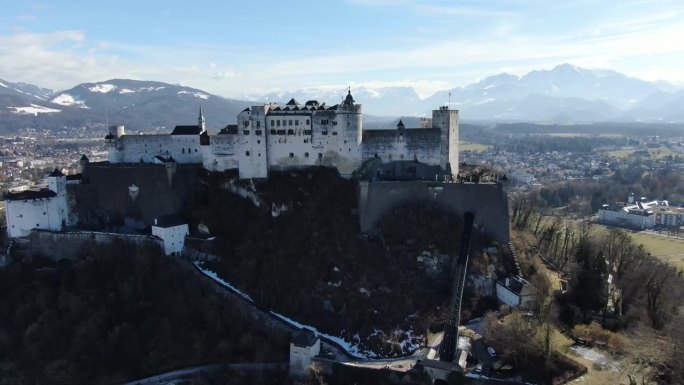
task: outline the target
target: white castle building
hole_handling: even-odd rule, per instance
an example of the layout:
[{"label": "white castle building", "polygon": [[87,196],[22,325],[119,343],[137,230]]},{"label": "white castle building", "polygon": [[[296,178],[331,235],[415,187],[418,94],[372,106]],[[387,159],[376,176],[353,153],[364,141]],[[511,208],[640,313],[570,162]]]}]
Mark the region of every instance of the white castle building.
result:
[{"label": "white castle building", "polygon": [[48,177],[48,187],[38,190],[29,190],[13,193],[6,193],[4,197],[6,205],[6,214],[7,232],[9,237],[20,237],[28,235],[32,229],[60,230],[65,226],[70,225],[67,204],[67,177],[56,168]]},{"label": "white castle building", "polygon": [[377,158],[383,163],[395,161],[414,161],[430,166],[438,166],[455,177],[458,172],[458,111],[442,107],[432,112],[432,119],[425,119],[420,128],[406,128],[401,121],[393,130],[363,130],[362,106],[356,103],[349,91],[343,102],[329,107],[314,100],[301,104],[293,99],[284,105],[270,103],[247,108],[237,115],[237,125],[229,125],[216,135],[208,135],[201,108],[197,126],[176,126],[171,134],[155,135],[127,135],[123,126],[112,127],[106,137],[110,163],[163,163],[171,159],[179,163],[202,163],[205,168],[212,171],[238,169],[240,178],[267,178],[269,170],[280,170],[310,166],[336,167],[342,176],[349,176],[365,162]]}]

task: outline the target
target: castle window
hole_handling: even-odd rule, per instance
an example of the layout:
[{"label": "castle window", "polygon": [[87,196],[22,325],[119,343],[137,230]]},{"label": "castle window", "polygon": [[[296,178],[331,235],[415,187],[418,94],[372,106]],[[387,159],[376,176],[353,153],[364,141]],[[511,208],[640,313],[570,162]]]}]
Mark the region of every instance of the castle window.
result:
[{"label": "castle window", "polygon": [[43,215],[46,215],[46,212],[43,212]]},{"label": "castle window", "polygon": [[287,134],[290,135],[294,135],[294,130],[292,129],[288,129],[288,130]]},{"label": "castle window", "polygon": [[257,123],[256,126],[258,128],[260,128],[260,121],[255,122]]},{"label": "castle window", "polygon": [[243,133],[245,135],[249,135],[250,131],[248,130],[244,130]]},{"label": "castle window", "polygon": [[295,120],[295,125],[299,125],[299,120]]},{"label": "castle window", "polygon": [[199,150],[195,149],[194,152],[197,152]]},{"label": "castle window", "polygon": [[248,151],[246,151],[245,155],[248,156],[250,156],[250,152]]},{"label": "castle window", "polygon": [[257,140],[257,144],[260,144],[260,140]]},{"label": "castle window", "polygon": [[322,121],[321,119],[321,123],[322,125],[326,125],[328,124],[328,120],[327,119],[323,119]]},{"label": "castle window", "polygon": [[281,123],[281,121],[280,120],[276,120],[277,126],[280,127]]},{"label": "castle window", "polygon": [[311,135],[312,131],[310,130],[304,130],[304,134],[307,135]]},{"label": "castle window", "polygon": [[243,123],[244,127],[248,127],[249,125],[249,121],[244,121]]},{"label": "castle window", "polygon": [[337,134],[337,132],[332,132],[332,135],[336,136]]},{"label": "castle window", "polygon": [[293,153],[289,153],[289,157],[292,158],[294,157],[294,154]]},{"label": "castle window", "polygon": [[277,131],[278,135],[285,135],[285,130],[279,130]]},{"label": "castle window", "polygon": [[306,123],[304,124],[309,125],[310,124],[309,121],[309,119],[306,119]]},{"label": "castle window", "polygon": [[308,158],[309,157],[309,153],[307,152],[305,152],[304,156]]},{"label": "castle window", "polygon": [[255,130],[255,134],[258,136],[261,136],[262,135],[262,131],[260,130]]},{"label": "castle window", "polygon": [[321,159],[322,157],[322,153],[318,153],[318,158]]},{"label": "castle window", "polygon": [[292,126],[293,125],[293,121],[291,120],[289,120],[288,123],[289,126]]},{"label": "castle window", "polygon": [[188,153],[191,153],[191,149],[189,147],[188,149]]},{"label": "castle window", "polygon": [[275,121],[273,120],[269,121],[271,122],[271,127],[274,127],[275,125]]},{"label": "castle window", "polygon": [[[275,129],[271,129],[270,132],[271,135],[276,135],[277,131]],[[272,123],[274,122],[272,121],[271,121]]]},{"label": "castle window", "polygon": [[185,149],[183,147],[182,149],[182,153],[184,154],[185,153]]},{"label": "castle window", "polygon": [[337,125],[337,123],[338,122],[334,121],[333,120],[332,125]]},{"label": "castle window", "polygon": [[322,131],[322,135],[328,135],[328,131]]}]

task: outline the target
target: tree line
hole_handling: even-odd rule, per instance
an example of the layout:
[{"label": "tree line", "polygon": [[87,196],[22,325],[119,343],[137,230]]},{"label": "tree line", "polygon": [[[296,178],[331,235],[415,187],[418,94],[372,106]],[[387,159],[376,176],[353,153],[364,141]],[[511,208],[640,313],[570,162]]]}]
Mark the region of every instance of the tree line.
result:
[{"label": "tree line", "polygon": [[223,299],[208,282],[200,279],[187,264],[165,257],[157,247],[129,245],[119,240],[105,247],[95,244],[82,250],[73,262],[63,260],[57,263],[37,258],[29,262],[17,262],[0,271],[0,384],[106,384],[119,383],[175,369],[206,363],[252,361],[287,361],[289,336],[274,335],[255,324],[251,316]]}]

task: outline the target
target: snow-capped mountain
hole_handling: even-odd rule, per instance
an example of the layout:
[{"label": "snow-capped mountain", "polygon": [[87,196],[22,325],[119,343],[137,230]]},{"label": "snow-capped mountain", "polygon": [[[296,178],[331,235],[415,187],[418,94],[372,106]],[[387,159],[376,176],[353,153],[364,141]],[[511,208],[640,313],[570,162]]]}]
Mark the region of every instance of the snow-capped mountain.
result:
[{"label": "snow-capped mountain", "polygon": [[[414,89],[409,87],[381,87],[377,88],[363,87],[353,88],[352,93],[355,100],[363,105],[364,112],[393,116],[404,115],[418,115],[422,113],[421,101]],[[248,97],[253,100],[263,102],[275,101],[280,102],[286,102],[293,98],[302,103],[312,99],[332,105],[339,103],[346,97],[348,89],[344,88],[335,89],[325,88],[311,88],[288,92],[274,92],[263,95],[252,95]]]},{"label": "snow-capped mountain", "polygon": [[55,91],[50,89],[44,88],[30,84],[18,82],[19,83],[14,83],[0,79],[0,94],[5,95],[13,95],[34,100],[46,101],[53,95]]},{"label": "snow-capped mountain", "polygon": [[[28,124],[39,124],[44,128],[58,127],[64,125],[79,126],[84,125],[124,124],[132,131],[145,131],[162,126],[169,130],[179,124],[192,124],[196,122],[199,107],[202,107],[209,129],[217,130],[230,123],[234,123],[238,112],[253,103],[223,98],[194,88],[158,82],[117,79],[107,81],[94,83],[85,83],[64,91],[32,95],[19,93],[12,88],[0,86],[0,114],[3,118],[0,122],[0,128],[7,128]],[[2,81],[6,86],[12,83]]]},{"label": "snow-capped mountain", "polygon": [[[494,75],[472,84],[438,92],[422,100],[411,87],[386,87],[380,88],[360,87],[351,90],[355,99],[364,105],[364,113],[377,116],[429,115],[431,110],[450,101],[452,107],[459,109],[463,120],[486,120],[560,122],[583,122],[630,119],[635,120],[681,121],[675,108],[670,112],[654,109],[644,116],[639,116],[638,111],[630,112],[650,95],[659,93],[671,96],[678,88],[664,81],[650,82],[627,76],[611,70],[581,68],[570,64],[561,64],[549,70],[535,70],[521,77],[505,73]],[[347,93],[344,89],[331,90],[314,88],[288,92],[267,94],[253,99],[262,101],[271,100],[288,100],[292,97],[301,101],[313,99],[336,103]],[[683,108],[673,97],[672,103]]]},{"label": "snow-capped mountain", "polygon": [[[356,87],[351,90],[356,101],[362,104],[367,124],[374,127],[381,126],[399,116],[430,116],[431,110],[450,101],[452,107],[459,109],[462,120],[519,121],[550,123],[563,123],[612,121],[684,122],[684,90],[663,81],[649,82],[608,70],[580,68],[569,64],[561,64],[549,70],[535,70],[521,77],[505,73],[494,75],[472,84],[438,92],[429,97],[421,99],[412,87]],[[145,131],[158,127],[169,129],[178,124],[191,124],[195,122],[199,105],[203,108],[209,129],[216,130],[234,122],[239,111],[253,104],[272,101],[286,102],[293,97],[303,104],[310,99],[333,105],[340,102],[347,94],[346,88],[314,88],[245,97],[251,101],[228,99],[194,88],[160,82],[117,79],[94,83],[84,83],[60,92],[24,83],[14,83],[0,79],[0,130],[28,126],[50,128],[68,126],[123,124],[131,131]]]}]

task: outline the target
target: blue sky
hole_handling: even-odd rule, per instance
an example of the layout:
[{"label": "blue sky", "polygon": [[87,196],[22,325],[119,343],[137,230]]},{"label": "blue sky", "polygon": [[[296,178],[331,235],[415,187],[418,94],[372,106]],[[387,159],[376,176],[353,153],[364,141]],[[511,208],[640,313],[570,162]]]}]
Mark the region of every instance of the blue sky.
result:
[{"label": "blue sky", "polygon": [[101,2],[86,1],[40,2],[5,0],[0,17],[0,78],[10,81],[23,81],[53,88],[69,88],[81,82],[92,82],[115,78],[129,78],[181,83],[225,96],[240,97],[247,94],[314,87],[381,86],[413,86],[423,97],[441,89],[469,84],[487,76],[505,71],[519,75],[565,62],[588,68],[607,68],[649,80],[662,79],[684,85],[684,1],[666,0],[563,0],[452,1],[436,0],[225,1],[123,1]]}]

